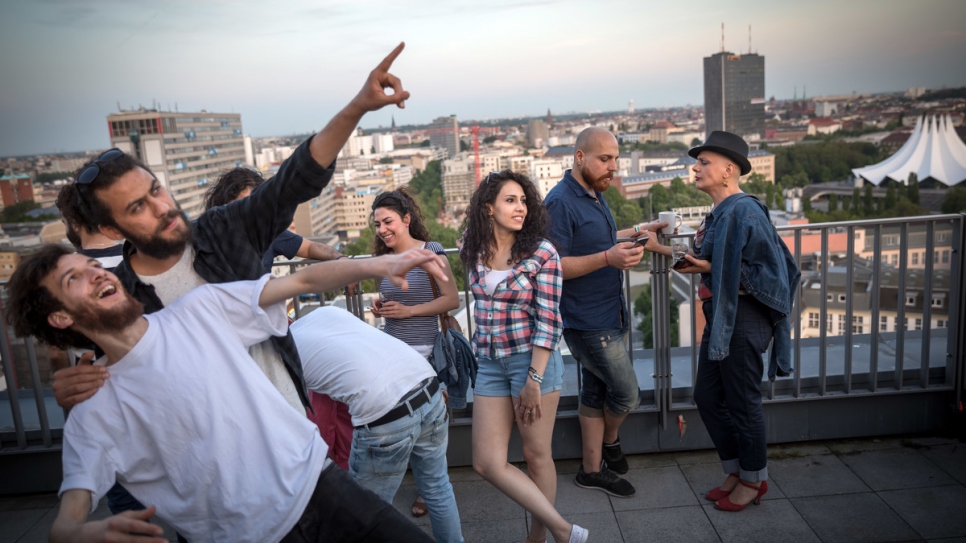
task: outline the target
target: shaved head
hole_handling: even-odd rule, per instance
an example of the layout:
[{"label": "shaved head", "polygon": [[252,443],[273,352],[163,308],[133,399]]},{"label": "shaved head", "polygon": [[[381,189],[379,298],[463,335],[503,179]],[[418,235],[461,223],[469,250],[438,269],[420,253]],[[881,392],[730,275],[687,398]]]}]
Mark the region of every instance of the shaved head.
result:
[{"label": "shaved head", "polygon": [[581,131],[577,137],[575,144],[575,151],[583,151],[585,154],[594,152],[603,142],[612,141],[616,143],[616,138],[610,131],[596,127],[590,127]]}]

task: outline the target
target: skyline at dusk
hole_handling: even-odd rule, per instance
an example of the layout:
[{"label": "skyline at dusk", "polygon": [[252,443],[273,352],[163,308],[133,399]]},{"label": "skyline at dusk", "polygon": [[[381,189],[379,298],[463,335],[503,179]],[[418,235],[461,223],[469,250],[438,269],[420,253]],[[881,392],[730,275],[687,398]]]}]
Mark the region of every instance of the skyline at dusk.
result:
[{"label": "skyline at dusk", "polygon": [[545,115],[548,107],[555,113],[623,110],[631,99],[639,109],[703,104],[702,58],[721,50],[721,22],[725,23],[725,50],[739,53],[748,52],[748,25],[752,27],[752,50],[765,56],[765,96],[788,100],[806,88],[809,96],[902,91],[909,87],[940,88],[966,86],[966,29],[966,3],[949,0],[830,2],[791,3],[744,0],[727,5],[701,1],[670,6],[654,2],[470,1],[441,4],[421,1],[312,3],[288,0],[268,5],[252,1],[195,3],[178,0],[159,6],[110,0],[76,3],[63,0],[23,3],[3,0],[0,39],[4,51],[0,66],[0,156],[107,148],[106,114],[156,103],[161,110],[241,112],[244,132],[256,137],[317,131],[356,93],[370,69],[400,40],[408,45],[392,69],[412,96],[404,110],[389,108],[364,117],[361,127],[389,126],[393,114],[398,125],[427,123],[442,115],[456,114],[461,120]]}]

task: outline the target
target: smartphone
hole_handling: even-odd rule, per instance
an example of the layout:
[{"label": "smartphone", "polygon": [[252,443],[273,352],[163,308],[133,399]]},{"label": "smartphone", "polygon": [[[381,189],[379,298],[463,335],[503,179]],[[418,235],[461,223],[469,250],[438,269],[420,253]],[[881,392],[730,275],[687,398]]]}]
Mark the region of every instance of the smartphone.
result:
[{"label": "smartphone", "polygon": [[641,236],[635,240],[635,243],[643,247],[643,246],[647,244],[649,237],[647,236]]},{"label": "smartphone", "polygon": [[693,264],[686,259],[682,258],[674,262],[672,268],[676,270],[682,270],[691,267]]}]

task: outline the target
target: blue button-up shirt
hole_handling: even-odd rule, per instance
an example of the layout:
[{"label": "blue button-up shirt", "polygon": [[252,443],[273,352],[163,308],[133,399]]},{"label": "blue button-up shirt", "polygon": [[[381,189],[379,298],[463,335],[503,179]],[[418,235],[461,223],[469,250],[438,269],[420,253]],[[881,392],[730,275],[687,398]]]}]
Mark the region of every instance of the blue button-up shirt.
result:
[{"label": "blue button-up shirt", "polygon": [[[602,193],[597,192],[593,195],[587,192],[571,174],[571,170],[567,170],[563,178],[548,194],[544,202],[552,221],[551,236],[560,257],[577,257],[595,254],[613,247],[616,243],[617,225]],[[580,277],[564,280],[560,307],[564,327],[580,330],[606,330],[623,328],[624,322],[623,273],[615,267],[605,267]]]}]

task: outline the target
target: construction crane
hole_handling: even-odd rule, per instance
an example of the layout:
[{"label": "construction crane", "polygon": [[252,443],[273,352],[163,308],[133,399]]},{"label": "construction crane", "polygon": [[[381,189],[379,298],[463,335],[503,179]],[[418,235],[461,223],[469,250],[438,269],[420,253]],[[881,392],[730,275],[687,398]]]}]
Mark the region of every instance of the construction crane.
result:
[{"label": "construction crane", "polygon": [[471,129],[473,137],[474,164],[475,170],[475,187],[478,187],[481,181],[481,164],[479,148],[479,135],[480,129],[477,122]]}]

